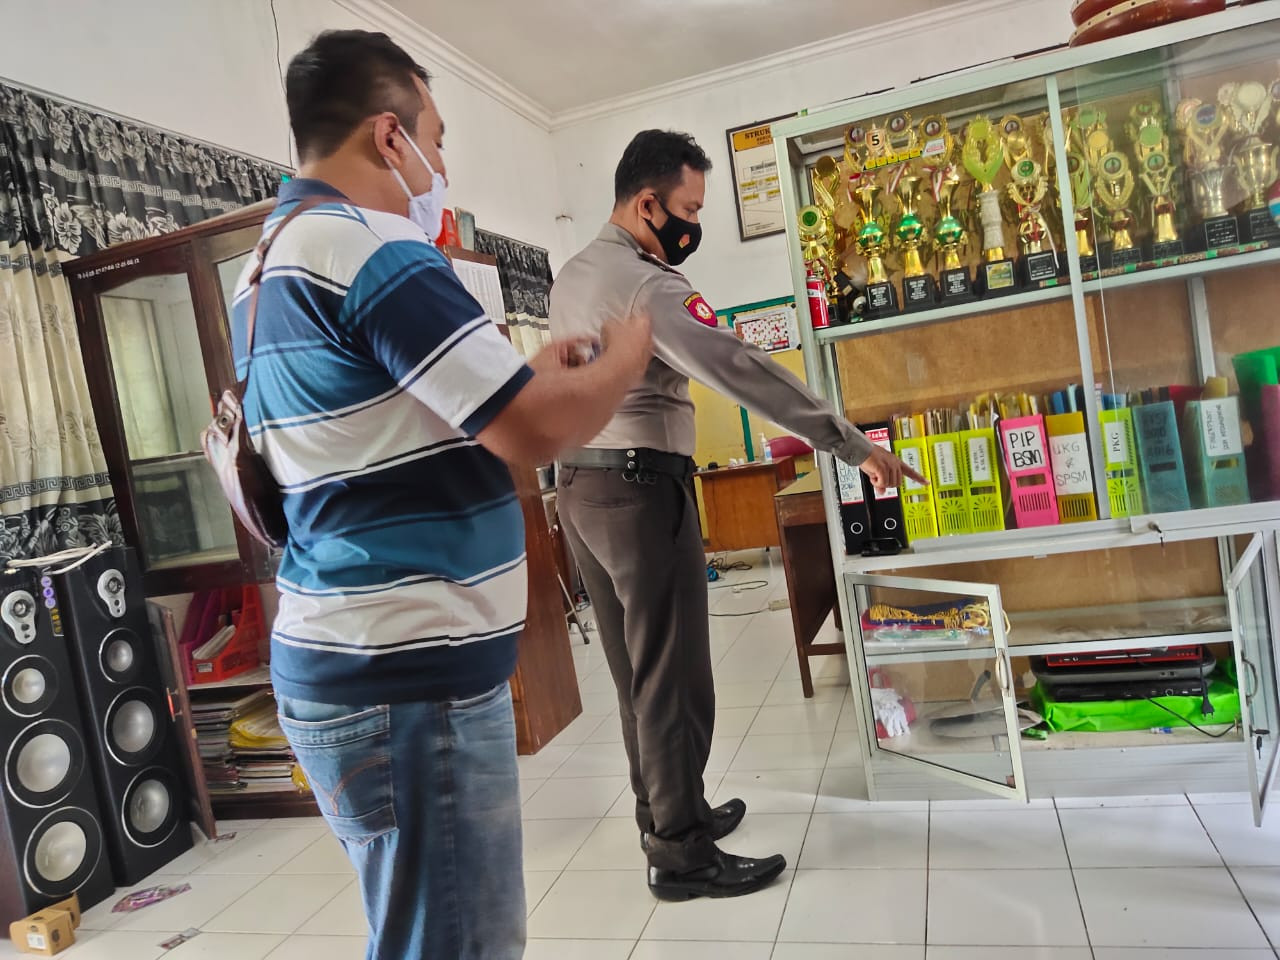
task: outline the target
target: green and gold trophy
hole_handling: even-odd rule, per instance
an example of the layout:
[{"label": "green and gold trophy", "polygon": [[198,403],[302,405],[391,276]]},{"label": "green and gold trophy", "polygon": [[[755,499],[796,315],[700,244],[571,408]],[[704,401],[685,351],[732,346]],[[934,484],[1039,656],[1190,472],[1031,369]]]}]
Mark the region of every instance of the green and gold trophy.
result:
[{"label": "green and gold trophy", "polygon": [[1108,211],[1112,240],[1109,262],[1110,268],[1119,268],[1137,264],[1142,261],[1142,250],[1133,237],[1134,219],[1129,207],[1137,185],[1127,156],[1119,151],[1114,151],[1101,158],[1095,180],[1095,193],[1101,206]]},{"label": "green and gold trophy", "polygon": [[1039,286],[1040,282],[1055,279],[1058,273],[1056,251],[1041,207],[1050,187],[1044,165],[1036,157],[1037,150],[1035,137],[1021,118],[1007,115],[1001,122],[1006,160],[1010,167],[1010,181],[1005,189],[1017,212],[1019,245],[1021,250],[1020,279],[1026,285]]},{"label": "green and gold trophy", "polygon": [[1012,292],[1017,288],[1013,261],[1005,256],[1003,222],[1000,206],[1000,196],[994,185],[1004,164],[1004,146],[998,130],[988,117],[980,116],[970,121],[965,131],[961,159],[966,170],[980,187],[977,197],[978,215],[983,237],[982,246],[984,262],[980,266],[974,287],[980,295]]},{"label": "green and gold trophy", "polygon": [[1202,240],[1208,250],[1237,246],[1241,240],[1238,219],[1228,211],[1225,194],[1234,169],[1224,163],[1222,143],[1230,128],[1227,113],[1217,105],[1189,98],[1178,105],[1176,116],[1177,127],[1184,134],[1184,158],[1189,175],[1195,206],[1203,221]]},{"label": "green and gold trophy", "polygon": [[1267,193],[1277,178],[1277,147],[1260,139],[1260,134],[1269,121],[1275,104],[1272,90],[1263,84],[1251,82],[1225,84],[1219,91],[1219,104],[1227,115],[1229,124],[1237,140],[1231,155],[1238,182],[1247,195],[1241,219],[1247,241],[1254,242],[1280,239],[1280,231],[1267,209]]},{"label": "green and gold trophy", "polygon": [[892,227],[894,246],[900,252],[903,266],[903,308],[909,311],[924,309],[933,306],[937,297],[936,280],[925,269],[920,247],[927,240],[927,230],[920,208],[924,185],[916,133],[908,114],[899,114],[889,119],[888,126],[894,161],[889,178],[889,190],[896,200],[898,212]]},{"label": "green and gold trophy", "polygon": [[897,289],[891,281],[884,258],[892,242],[890,231],[891,218],[884,201],[884,185],[881,179],[885,164],[892,154],[885,128],[873,124],[865,130],[864,170],[850,177],[849,189],[856,211],[854,245],[867,264],[866,316],[873,317],[896,313],[899,308]]},{"label": "green and gold trophy", "polygon": [[1067,169],[1071,185],[1074,210],[1074,225],[1080,261],[1080,269],[1083,274],[1097,273],[1098,261],[1093,240],[1095,230],[1093,218],[1094,208],[1093,179],[1089,165],[1082,153],[1070,149],[1067,155]]},{"label": "green and gold trophy", "polygon": [[967,232],[955,212],[956,193],[962,181],[956,160],[956,145],[944,117],[934,116],[925,119],[921,124],[922,156],[937,211],[933,234],[934,247],[942,259],[939,281],[939,297],[944,303],[968,300],[973,297],[972,278],[969,269],[961,260],[960,249],[967,244]]},{"label": "green and gold trophy", "polygon": [[1142,100],[1131,108],[1128,131],[1137,163],[1138,179],[1145,188],[1150,203],[1150,224],[1152,233],[1150,260],[1159,261],[1180,257],[1184,251],[1176,223],[1176,204],[1174,198],[1176,165],[1173,160],[1163,110],[1157,100]]},{"label": "green and gold trophy", "polygon": [[839,306],[840,294],[840,262],[837,240],[839,232],[835,219],[836,197],[842,191],[841,174],[833,158],[823,156],[816,164],[811,175],[812,192],[815,203],[798,211],[798,228],[806,270],[822,282],[828,304],[828,311],[833,323],[843,319]]}]

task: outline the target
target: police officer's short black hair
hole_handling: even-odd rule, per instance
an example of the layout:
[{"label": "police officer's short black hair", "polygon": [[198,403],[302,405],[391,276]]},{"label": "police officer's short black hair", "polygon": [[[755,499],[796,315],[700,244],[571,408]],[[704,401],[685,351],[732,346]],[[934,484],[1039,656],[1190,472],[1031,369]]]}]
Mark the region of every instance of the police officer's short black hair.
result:
[{"label": "police officer's short black hair", "polygon": [[423,103],[413,79],[417,77],[429,86],[430,74],[384,33],[359,30],[333,30],[319,33],[308,46],[291,60],[286,75],[286,97],[290,122],[300,157],[304,160],[323,158],[333,153],[364,119],[381,112],[393,111],[408,134],[413,137]]},{"label": "police officer's short black hair", "polygon": [[645,189],[652,189],[663,198],[682,181],[684,166],[700,172],[711,170],[712,162],[708,156],[688,133],[650,129],[638,133],[627,146],[615,172],[615,204],[621,204]]}]

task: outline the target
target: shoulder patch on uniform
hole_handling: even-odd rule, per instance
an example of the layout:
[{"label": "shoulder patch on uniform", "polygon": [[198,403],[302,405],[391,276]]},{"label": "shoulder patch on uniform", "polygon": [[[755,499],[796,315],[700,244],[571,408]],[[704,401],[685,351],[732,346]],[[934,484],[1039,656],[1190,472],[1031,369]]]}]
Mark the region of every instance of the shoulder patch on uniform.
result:
[{"label": "shoulder patch on uniform", "polygon": [[695,319],[704,324],[711,327],[717,326],[717,318],[715,312],[700,294],[695,292],[684,300],[684,306]]}]

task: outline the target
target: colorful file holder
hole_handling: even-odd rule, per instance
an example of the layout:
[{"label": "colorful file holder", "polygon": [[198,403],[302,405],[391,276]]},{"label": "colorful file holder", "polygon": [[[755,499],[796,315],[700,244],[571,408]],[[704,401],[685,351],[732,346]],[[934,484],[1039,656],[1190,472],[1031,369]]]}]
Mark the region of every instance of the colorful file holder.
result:
[{"label": "colorful file holder", "polygon": [[1175,409],[1172,401],[1164,401],[1132,408],[1134,428],[1138,444],[1142,487],[1148,510],[1153,513],[1173,512],[1190,509],[1190,500]]},{"label": "colorful file holder", "polygon": [[[932,485],[923,485],[905,476],[899,492],[902,511],[908,542],[937,537],[939,532],[936,516],[934,489]],[[894,452],[910,467],[923,476],[932,479],[925,437],[895,441]]]},{"label": "colorful file holder", "polygon": [[1182,434],[1188,483],[1192,504],[1196,507],[1216,507],[1249,503],[1249,493],[1239,411],[1239,397],[1224,397],[1187,402]]},{"label": "colorful file holder", "polygon": [[941,536],[965,534],[973,532],[967,476],[967,458],[959,433],[946,433],[926,437],[932,489],[936,508],[937,528]]},{"label": "colorful file holder", "polygon": [[1280,346],[1270,348],[1244,353],[1234,356],[1232,362],[1239,386],[1245,416],[1252,422],[1260,418],[1260,396],[1263,387],[1280,384]]},{"label": "colorful file holder", "polygon": [[1057,524],[1059,520],[1055,489],[1049,461],[1044,418],[1039,415],[1002,420],[1000,425],[1002,444],[1006,468],[1010,479],[1010,495],[1018,528]]},{"label": "colorful file holder", "polygon": [[1260,388],[1260,414],[1254,430],[1254,449],[1260,452],[1261,466],[1258,482],[1258,494],[1260,498],[1280,499],[1280,385],[1265,385]]},{"label": "colorful file holder", "polygon": [[1062,523],[1084,522],[1098,519],[1089,441],[1085,429],[1084,415],[1080,411],[1046,416],[1045,421],[1050,449],[1050,460],[1053,476],[1059,519]]},{"label": "colorful file holder", "polygon": [[995,432],[994,428],[979,428],[960,432],[959,436],[965,451],[964,463],[965,479],[968,486],[971,531],[976,533],[1001,531],[1005,529],[1004,509]]},{"label": "colorful file holder", "polygon": [[1132,409],[1127,407],[1100,411],[1101,436],[1104,452],[1104,465],[1108,495],[1112,517],[1127,517],[1139,515],[1144,512],[1138,465],[1138,451],[1133,428]]}]

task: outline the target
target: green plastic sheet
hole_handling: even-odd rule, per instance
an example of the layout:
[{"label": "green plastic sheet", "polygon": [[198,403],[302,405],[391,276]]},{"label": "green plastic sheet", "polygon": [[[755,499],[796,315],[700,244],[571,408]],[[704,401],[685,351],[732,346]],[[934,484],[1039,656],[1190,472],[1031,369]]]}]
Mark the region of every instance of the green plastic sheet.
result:
[{"label": "green plastic sheet", "polygon": [[1202,713],[1202,699],[1198,696],[1159,697],[1152,700],[1127,700],[1088,702],[1056,702],[1039,683],[1029,692],[1033,708],[1043,716],[1051,730],[1059,732],[1111,732],[1187,726],[1182,717],[1199,726],[1234,723],[1241,715],[1238,688],[1229,677],[1218,675],[1210,679],[1209,700],[1214,712],[1210,715]]}]

